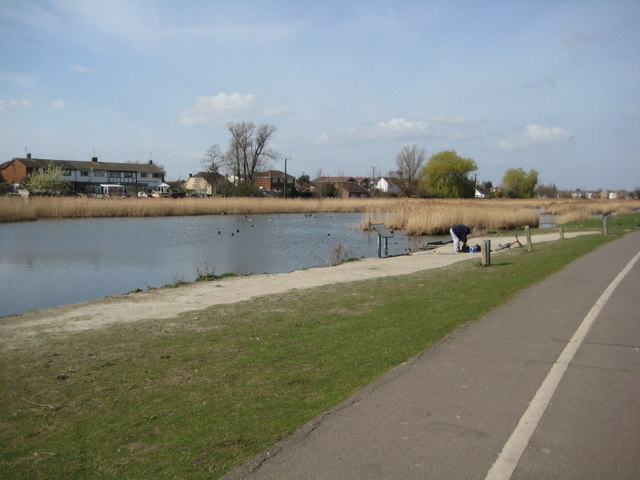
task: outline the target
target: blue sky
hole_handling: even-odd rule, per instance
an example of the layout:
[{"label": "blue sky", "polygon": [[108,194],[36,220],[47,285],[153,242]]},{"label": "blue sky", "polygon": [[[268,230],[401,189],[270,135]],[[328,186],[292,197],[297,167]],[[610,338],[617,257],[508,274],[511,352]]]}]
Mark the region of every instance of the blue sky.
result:
[{"label": "blue sky", "polygon": [[281,156],[272,165],[293,174],[371,176],[395,170],[395,156],[406,143],[418,143],[429,156],[449,148],[476,161],[478,180],[499,184],[507,168],[537,169],[542,183],[569,189],[633,189],[640,186],[640,7],[638,0],[522,1],[269,1],[1,0],[0,5],[0,162],[30,152],[35,158],[84,159],[96,156],[105,161],[153,161],[164,166],[171,181],[199,171],[204,152],[212,145],[228,146],[227,122],[245,120],[277,126],[272,146]]}]

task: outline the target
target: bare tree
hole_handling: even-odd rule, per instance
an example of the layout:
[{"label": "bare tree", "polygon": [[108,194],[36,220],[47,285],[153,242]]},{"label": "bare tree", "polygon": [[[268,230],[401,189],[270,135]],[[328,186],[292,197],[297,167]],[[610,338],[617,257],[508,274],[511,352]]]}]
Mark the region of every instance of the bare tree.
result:
[{"label": "bare tree", "polygon": [[233,173],[238,183],[252,184],[255,173],[266,167],[268,159],[276,158],[278,155],[269,148],[269,143],[277,127],[270,125],[261,125],[257,127],[253,122],[228,122],[227,127],[231,135],[229,147],[225,156],[226,164],[227,168]]},{"label": "bare tree", "polygon": [[225,155],[220,149],[219,145],[216,144],[211,146],[205,153],[201,163],[206,172],[217,174],[219,174],[224,165],[225,159]]},{"label": "bare tree", "polygon": [[414,143],[403,146],[401,150],[396,157],[396,163],[400,177],[406,180],[407,183],[403,189],[407,195],[412,190],[413,182],[417,175],[417,172],[425,161],[425,150]]}]

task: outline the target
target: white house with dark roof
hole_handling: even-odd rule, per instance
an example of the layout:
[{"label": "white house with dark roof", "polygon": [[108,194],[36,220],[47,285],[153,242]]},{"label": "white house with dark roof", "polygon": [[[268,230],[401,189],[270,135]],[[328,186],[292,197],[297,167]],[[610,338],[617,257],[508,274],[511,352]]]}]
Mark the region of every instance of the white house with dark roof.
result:
[{"label": "white house with dark roof", "polygon": [[165,171],[151,161],[147,163],[128,163],[100,162],[96,156],[89,161],[60,160],[32,158],[31,154],[27,154],[27,158],[14,158],[1,166],[2,175],[7,183],[14,184],[22,184],[29,175],[36,172],[45,170],[49,164],[63,168],[64,172],[60,179],[69,182],[75,191],[87,193],[104,194],[109,194],[115,191],[124,193],[135,194],[139,192],[165,192],[169,186],[164,181]]}]

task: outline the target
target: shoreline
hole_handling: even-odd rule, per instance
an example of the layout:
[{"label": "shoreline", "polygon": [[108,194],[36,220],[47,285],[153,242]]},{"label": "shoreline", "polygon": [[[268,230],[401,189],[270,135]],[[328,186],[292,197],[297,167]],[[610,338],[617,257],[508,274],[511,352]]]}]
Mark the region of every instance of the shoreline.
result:
[{"label": "shoreline", "polygon": [[[166,320],[188,312],[201,310],[212,306],[240,302],[251,298],[332,284],[358,281],[409,274],[424,270],[444,267],[462,261],[481,257],[481,253],[461,254],[453,253],[451,244],[447,244],[434,250],[418,252],[400,256],[377,258],[367,258],[334,266],[313,268],[278,274],[259,274],[250,276],[228,277],[209,282],[193,282],[173,288],[161,288],[125,294],[56,307],[40,309],[0,318],[0,347],[7,349],[20,342],[37,341],[38,334],[51,333],[68,333],[104,327],[112,324],[131,323],[144,320]],[[560,240],[559,232],[532,235],[532,244]],[[579,232],[565,232],[565,238],[600,233],[593,231]],[[489,237],[470,238],[471,243],[481,243]],[[492,243],[507,239],[513,237],[491,237]],[[501,252],[491,252],[497,256]]]}]

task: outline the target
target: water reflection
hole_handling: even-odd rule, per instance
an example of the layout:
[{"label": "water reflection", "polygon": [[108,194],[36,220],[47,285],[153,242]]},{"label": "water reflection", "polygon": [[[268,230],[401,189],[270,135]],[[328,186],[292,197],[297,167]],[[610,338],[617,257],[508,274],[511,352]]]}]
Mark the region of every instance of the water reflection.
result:
[{"label": "water reflection", "polygon": [[[334,245],[341,244],[356,257],[373,257],[377,255],[377,236],[359,229],[361,214],[320,214],[309,216],[298,214],[245,216],[237,215],[147,218],[127,218],[31,222],[0,225],[0,315],[8,315],[32,309],[71,303],[194,279],[198,270],[218,274],[279,273],[328,264]],[[403,234],[397,233],[389,243],[389,256],[404,253],[413,243]]]}]

